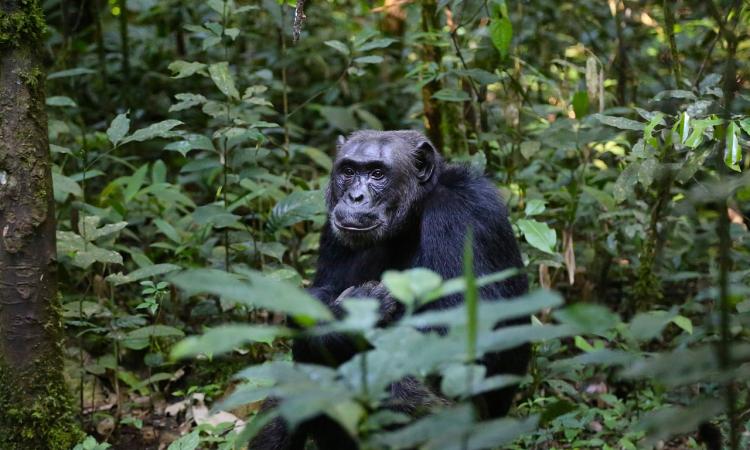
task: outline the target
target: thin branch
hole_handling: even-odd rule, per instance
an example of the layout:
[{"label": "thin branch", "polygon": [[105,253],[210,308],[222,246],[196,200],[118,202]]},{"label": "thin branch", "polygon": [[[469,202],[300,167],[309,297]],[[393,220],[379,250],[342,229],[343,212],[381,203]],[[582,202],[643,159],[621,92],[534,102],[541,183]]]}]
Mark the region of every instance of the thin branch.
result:
[{"label": "thin branch", "polygon": [[663,0],[663,11],[666,31],[670,47],[671,63],[671,67],[673,71],[675,82],[675,89],[680,89],[682,76],[681,73],[681,66],[679,60],[679,56],[676,43],[674,31],[674,18],[673,11],[671,6],[672,0]]}]

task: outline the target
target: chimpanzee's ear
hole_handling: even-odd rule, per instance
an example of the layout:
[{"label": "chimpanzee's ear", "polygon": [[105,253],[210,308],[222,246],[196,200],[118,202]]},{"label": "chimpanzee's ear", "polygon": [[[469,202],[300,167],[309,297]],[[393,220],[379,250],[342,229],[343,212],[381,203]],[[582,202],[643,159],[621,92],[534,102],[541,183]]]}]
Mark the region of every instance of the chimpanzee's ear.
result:
[{"label": "chimpanzee's ear", "polygon": [[337,147],[338,148],[342,147],[345,143],[346,142],[346,138],[342,135],[338,135],[336,143]]},{"label": "chimpanzee's ear", "polygon": [[421,183],[425,183],[430,180],[434,173],[437,156],[436,158],[437,151],[429,141],[422,141],[418,146],[414,156],[414,161],[417,172],[417,177]]}]

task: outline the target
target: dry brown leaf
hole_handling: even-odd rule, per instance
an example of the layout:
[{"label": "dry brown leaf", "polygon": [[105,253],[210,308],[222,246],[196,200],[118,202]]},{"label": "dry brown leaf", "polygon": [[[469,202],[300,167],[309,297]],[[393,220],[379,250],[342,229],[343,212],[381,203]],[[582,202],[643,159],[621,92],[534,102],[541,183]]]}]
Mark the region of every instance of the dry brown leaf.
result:
[{"label": "dry brown leaf", "polygon": [[184,400],[170,405],[164,408],[164,415],[176,417],[178,414],[186,409],[188,404],[188,400]]},{"label": "dry brown leaf", "polygon": [[729,218],[730,222],[741,226],[743,229],[747,230],[748,228],[744,221],[744,217],[740,212],[733,208],[729,207],[727,210],[727,214]]},{"label": "dry brown leaf", "polygon": [[564,259],[564,262],[566,266],[570,285],[573,285],[575,281],[576,263],[574,247],[573,240],[572,231],[568,230],[564,230],[563,233],[564,247],[564,251],[563,255]]},{"label": "dry brown leaf", "polygon": [[545,264],[539,264],[539,282],[542,287],[546,289],[551,289],[551,279],[548,266]]}]

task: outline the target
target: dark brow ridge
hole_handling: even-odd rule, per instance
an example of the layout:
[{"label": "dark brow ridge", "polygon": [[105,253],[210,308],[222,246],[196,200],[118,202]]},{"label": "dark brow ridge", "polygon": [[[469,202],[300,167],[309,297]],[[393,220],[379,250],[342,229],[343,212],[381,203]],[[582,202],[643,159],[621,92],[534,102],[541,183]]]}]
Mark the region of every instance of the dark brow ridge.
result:
[{"label": "dark brow ridge", "polygon": [[363,160],[355,160],[348,158],[343,158],[336,164],[337,168],[344,166],[349,166],[357,168],[366,168],[373,169],[375,168],[384,169],[385,165],[382,160],[375,159],[362,161]]}]

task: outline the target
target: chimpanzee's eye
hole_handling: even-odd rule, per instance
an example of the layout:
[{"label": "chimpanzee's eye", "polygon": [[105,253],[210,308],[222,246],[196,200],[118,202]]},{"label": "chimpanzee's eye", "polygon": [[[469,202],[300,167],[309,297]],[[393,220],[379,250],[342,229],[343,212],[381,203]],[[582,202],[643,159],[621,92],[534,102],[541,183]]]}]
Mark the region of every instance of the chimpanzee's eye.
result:
[{"label": "chimpanzee's eye", "polygon": [[374,179],[378,180],[383,178],[385,176],[384,175],[383,171],[379,169],[374,169],[370,174],[370,176]]},{"label": "chimpanzee's eye", "polygon": [[355,175],[355,171],[350,167],[344,167],[342,171],[343,175],[347,177],[352,177]]}]

